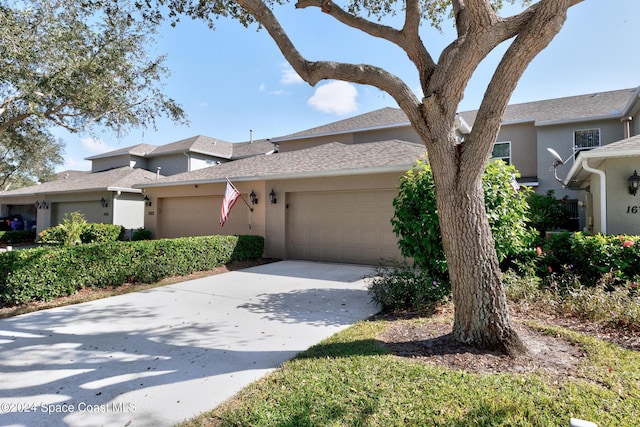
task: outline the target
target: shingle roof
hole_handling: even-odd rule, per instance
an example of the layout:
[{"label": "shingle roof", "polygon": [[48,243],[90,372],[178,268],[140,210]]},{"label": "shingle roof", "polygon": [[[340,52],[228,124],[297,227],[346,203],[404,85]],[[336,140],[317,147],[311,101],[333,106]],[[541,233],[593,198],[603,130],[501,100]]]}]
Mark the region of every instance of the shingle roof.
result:
[{"label": "shingle roof", "polygon": [[382,170],[396,171],[407,170],[415,163],[416,159],[424,155],[426,150],[423,145],[397,140],[351,145],[334,142],[310,148],[269,155],[251,157],[185,173],[162,178],[149,183],[138,184],[134,188],[140,188],[181,184],[224,181],[226,177],[238,180],[246,180],[268,178],[289,178],[322,175],[336,175],[360,173],[371,173]]},{"label": "shingle roof", "polygon": [[[538,126],[550,124],[600,118],[617,118],[622,116],[634,99],[634,94],[638,93],[638,87],[626,89],[544,100],[518,104],[513,104],[508,106],[502,119],[503,124],[533,121]],[[460,113],[469,124],[473,124],[477,110]]]},{"label": "shingle roof", "polygon": [[228,159],[232,157],[233,150],[232,143],[202,135],[195,136],[157,147],[146,156],[151,157],[179,152],[194,152]]},{"label": "shingle roof", "polygon": [[350,118],[284,136],[275,138],[274,141],[286,140],[330,134],[337,134],[347,132],[360,131],[369,129],[382,128],[388,126],[397,126],[410,124],[406,115],[401,109],[395,108],[387,107]]},{"label": "shingle roof", "polygon": [[241,142],[232,144],[233,153],[232,158],[237,159],[243,158],[255,155],[265,154],[273,151],[275,147],[273,143],[269,140],[264,139],[262,140],[256,140],[252,142]]},{"label": "shingle roof", "polygon": [[90,160],[102,158],[130,154],[128,155],[144,156],[157,148],[156,146],[142,143],[143,144],[139,144],[100,154],[92,156],[86,158],[86,160]]},{"label": "shingle roof", "polygon": [[142,169],[134,169],[130,167],[123,167],[106,171],[73,176],[52,181],[33,186],[0,193],[0,197],[57,193],[66,192],[93,191],[115,189],[131,189],[134,184],[148,180],[156,179],[156,174]]},{"label": "shingle roof", "polygon": [[[589,119],[594,118],[621,117],[634,99],[640,88],[626,89],[552,99],[508,105],[502,120],[503,124],[531,121],[538,125]],[[361,131],[379,128],[407,126],[409,121],[402,109],[387,107],[350,118],[273,139],[276,141],[281,141],[326,135]],[[477,109],[459,113],[470,126],[475,120]]]},{"label": "shingle roof", "polygon": [[197,135],[192,137],[187,138],[171,143],[160,146],[156,146],[148,144],[140,144],[88,157],[87,160],[92,160],[123,155],[132,155],[151,158],[163,155],[186,152],[202,154],[227,159],[231,159],[247,157],[253,155],[264,154],[274,149],[274,145],[267,140],[260,140],[252,142],[246,142],[234,143],[202,135]]},{"label": "shingle roof", "polygon": [[611,151],[632,150],[640,150],[640,134],[632,137],[628,138],[612,143],[608,144],[589,151],[594,155],[599,154],[603,154]]}]

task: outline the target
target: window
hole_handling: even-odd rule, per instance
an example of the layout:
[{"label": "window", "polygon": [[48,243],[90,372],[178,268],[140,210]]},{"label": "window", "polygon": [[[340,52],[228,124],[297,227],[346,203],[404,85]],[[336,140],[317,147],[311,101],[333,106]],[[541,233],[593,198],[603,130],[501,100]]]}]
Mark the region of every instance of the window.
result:
[{"label": "window", "polygon": [[504,142],[495,142],[493,150],[491,156],[491,161],[499,160],[503,160],[507,165],[511,165],[511,141]]},{"label": "window", "polygon": [[575,158],[580,153],[578,152],[585,150],[589,150],[600,146],[600,129],[587,129],[585,130],[578,130],[574,131],[574,148]]}]

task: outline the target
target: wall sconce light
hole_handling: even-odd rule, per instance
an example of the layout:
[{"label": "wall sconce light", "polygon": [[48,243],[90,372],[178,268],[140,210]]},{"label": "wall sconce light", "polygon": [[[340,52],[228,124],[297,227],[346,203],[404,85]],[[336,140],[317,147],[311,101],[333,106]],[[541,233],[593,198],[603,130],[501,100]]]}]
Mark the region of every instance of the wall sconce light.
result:
[{"label": "wall sconce light", "polygon": [[250,194],[249,195],[252,205],[254,205],[258,204],[258,199],[256,193],[252,190]]},{"label": "wall sconce light", "polygon": [[145,195],[143,201],[144,199],[145,205],[146,206],[151,206],[152,203],[150,199],[147,195]]},{"label": "wall sconce light", "polygon": [[640,186],[640,177],[634,169],[634,173],[628,178],[628,181],[629,193],[635,196]]},{"label": "wall sconce light", "polygon": [[272,204],[276,204],[277,202],[276,194],[273,189],[272,189],[270,193],[269,192],[270,203]]},{"label": "wall sconce light", "polygon": [[40,205],[39,201],[35,200],[37,201],[34,203],[34,205],[36,209],[40,209]]},{"label": "wall sconce light", "polygon": [[41,202],[40,207],[42,209],[48,209],[49,206],[47,202],[46,201],[42,201],[44,202]]},{"label": "wall sconce light", "polygon": [[101,204],[103,208],[106,208],[108,206],[108,202],[106,201],[104,197],[102,197],[100,201]]}]

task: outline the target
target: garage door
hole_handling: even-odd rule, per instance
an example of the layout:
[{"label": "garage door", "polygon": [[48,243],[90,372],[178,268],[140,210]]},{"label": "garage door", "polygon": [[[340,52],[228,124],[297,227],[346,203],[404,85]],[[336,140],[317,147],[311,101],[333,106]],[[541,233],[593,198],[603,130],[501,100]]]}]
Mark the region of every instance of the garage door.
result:
[{"label": "garage door", "polygon": [[294,193],[288,194],[287,227],[287,254],[288,258],[337,262],[379,264],[384,260],[401,258],[390,221],[393,215],[392,201],[398,192],[391,190],[379,191],[317,192]]},{"label": "garage door", "polygon": [[222,196],[202,196],[200,197],[185,197],[163,198],[158,201],[159,210],[158,215],[158,237],[167,238],[221,234],[229,235],[236,234],[249,234],[249,223],[251,219],[246,205],[240,199],[234,206],[223,228],[219,223],[220,210],[222,202]]},{"label": "garage door", "polygon": [[74,202],[52,203],[52,225],[60,224],[66,216],[74,212],[79,212],[83,214],[88,223],[111,223],[111,218],[109,210],[102,207],[100,201],[85,201],[83,202]]}]

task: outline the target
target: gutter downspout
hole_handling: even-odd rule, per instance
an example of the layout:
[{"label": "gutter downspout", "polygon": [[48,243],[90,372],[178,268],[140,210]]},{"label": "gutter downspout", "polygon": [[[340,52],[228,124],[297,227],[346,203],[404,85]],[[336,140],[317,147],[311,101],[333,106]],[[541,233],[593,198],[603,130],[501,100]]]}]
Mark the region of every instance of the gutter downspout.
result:
[{"label": "gutter downspout", "polygon": [[607,231],[607,213],[606,182],[606,175],[604,171],[590,167],[588,164],[588,159],[582,159],[582,165],[583,169],[588,172],[598,174],[600,178],[600,204],[601,226],[601,233],[606,235]]}]

